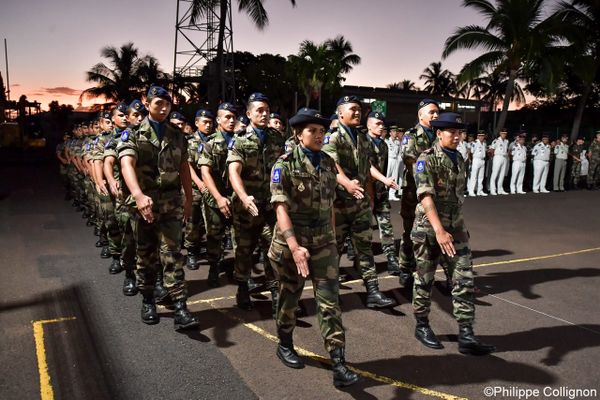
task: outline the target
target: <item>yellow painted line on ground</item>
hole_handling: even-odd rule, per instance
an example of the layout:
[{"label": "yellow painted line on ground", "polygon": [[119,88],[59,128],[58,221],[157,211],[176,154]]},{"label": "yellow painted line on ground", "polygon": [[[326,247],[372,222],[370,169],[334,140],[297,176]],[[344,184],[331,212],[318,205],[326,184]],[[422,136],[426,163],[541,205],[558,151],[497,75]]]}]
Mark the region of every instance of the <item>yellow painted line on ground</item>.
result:
[{"label": "yellow painted line on ground", "polygon": [[54,394],[48,369],[44,340],[44,331],[43,326],[46,324],[56,323],[66,321],[75,320],[77,317],[63,317],[61,318],[32,321],[34,338],[38,365],[38,369],[40,381],[40,396],[42,400],[54,400]]},{"label": "yellow painted line on ground", "polygon": [[[439,398],[445,400],[468,400],[465,398],[433,390],[397,380],[348,365],[349,369],[362,376],[385,384],[417,392],[429,396]],[[267,339],[277,343],[279,342],[278,337],[252,323],[247,322],[241,318],[232,314],[227,310],[216,307],[214,303],[209,302],[210,306],[214,309],[222,313],[228,317],[239,322],[245,327]],[[300,354],[321,363],[331,364],[331,360],[296,345],[295,346],[296,351]]]}]

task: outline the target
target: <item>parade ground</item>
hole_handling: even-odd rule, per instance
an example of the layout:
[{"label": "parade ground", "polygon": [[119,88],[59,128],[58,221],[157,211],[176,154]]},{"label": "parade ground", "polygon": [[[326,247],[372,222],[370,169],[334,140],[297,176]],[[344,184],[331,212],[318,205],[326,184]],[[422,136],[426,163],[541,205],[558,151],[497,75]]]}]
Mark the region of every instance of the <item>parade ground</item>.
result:
[{"label": "parade ground", "polygon": [[[255,310],[248,312],[235,307],[235,286],[222,274],[221,287],[213,289],[206,284],[208,266],[204,263],[198,271],[186,271],[190,295],[189,308],[200,321],[200,329],[184,333],[174,332],[171,310],[160,307],[161,324],[149,327],[140,321],[141,297],[124,297],[121,291],[123,275],[108,275],[109,260],[100,259],[92,230],[64,197],[56,166],[51,162],[24,165],[3,165],[0,180],[0,333],[0,399],[432,399],[526,399],[600,398],[600,312],[600,191],[590,191],[467,198],[465,202],[465,219],[469,230],[478,292],[475,331],[484,342],[497,345],[497,353],[483,357],[464,356],[457,351],[457,325],[452,316],[450,299],[444,292],[441,269],[433,296],[431,325],[446,347],[440,351],[423,347],[414,337],[410,290],[399,288],[398,279],[388,275],[375,231],[374,242],[381,289],[400,303],[384,312],[365,309],[365,288],[344,255],[341,272],[347,276],[340,290],[347,341],[346,351],[348,364],[362,377],[359,383],[344,390],[335,389],[315,315],[312,286],[307,283],[302,302],[303,314],[295,331],[295,347],[306,359],[306,368],[297,371],[284,366],[275,355],[277,338],[268,294],[254,294]],[[402,228],[398,202],[393,203],[393,222],[398,240]]]}]

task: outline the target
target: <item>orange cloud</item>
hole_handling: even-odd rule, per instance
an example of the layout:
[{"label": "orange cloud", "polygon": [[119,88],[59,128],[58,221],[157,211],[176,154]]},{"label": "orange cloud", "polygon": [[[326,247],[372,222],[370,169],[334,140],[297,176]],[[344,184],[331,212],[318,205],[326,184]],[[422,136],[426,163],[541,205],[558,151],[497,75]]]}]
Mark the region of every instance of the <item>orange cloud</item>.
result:
[{"label": "orange cloud", "polygon": [[79,96],[81,92],[81,90],[74,89],[69,87],[54,87],[52,88],[43,88],[44,92],[48,94],[56,95],[61,96],[59,95],[74,96]]}]

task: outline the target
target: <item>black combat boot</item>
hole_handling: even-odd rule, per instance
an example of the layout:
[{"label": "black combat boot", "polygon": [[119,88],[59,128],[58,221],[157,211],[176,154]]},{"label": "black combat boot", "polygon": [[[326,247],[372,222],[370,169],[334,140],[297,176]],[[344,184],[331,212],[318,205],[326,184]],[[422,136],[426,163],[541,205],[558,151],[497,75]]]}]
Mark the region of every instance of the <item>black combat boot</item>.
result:
[{"label": "black combat boot", "polygon": [[377,278],[369,281],[365,281],[365,285],[367,290],[367,308],[383,308],[397,305],[396,304],[396,301],[386,296],[379,290]]},{"label": "black combat boot", "polygon": [[101,238],[95,243],[95,247],[100,248],[108,245],[108,243]]},{"label": "black combat boot", "polygon": [[350,237],[346,237],[345,243],[346,243],[347,250],[346,251],[347,258],[351,261],[355,260],[355,253],[352,241]]},{"label": "black combat boot", "polygon": [[188,250],[187,258],[187,262],[186,264],[187,268],[191,270],[195,270],[199,269],[199,262],[197,254],[194,251]]},{"label": "black combat boot", "polygon": [[332,361],[333,379],[333,383],[336,388],[344,387],[349,386],[359,381],[359,376],[348,368],[345,364],[345,352],[344,348],[337,348],[329,353]]},{"label": "black combat boot", "polygon": [[262,289],[264,286],[264,284],[255,282],[252,278],[249,278],[247,281],[248,288],[249,292],[254,293],[252,292],[260,291],[262,291],[258,289]]},{"label": "black combat boot", "polygon": [[412,289],[413,283],[414,283],[414,279],[411,271],[407,269],[403,268],[401,268],[399,275],[399,283],[402,288],[408,289]]},{"label": "black combat boot", "polygon": [[226,250],[233,250],[233,245],[231,235],[228,231],[224,236],[223,241],[223,248]]},{"label": "black combat boot", "polygon": [[109,268],[109,273],[112,274],[117,274],[123,271],[123,268],[121,264],[120,256],[114,256],[113,254],[113,259],[111,264]]},{"label": "black combat boot", "polygon": [[103,246],[101,252],[100,257],[106,259],[106,258],[110,258],[111,256],[108,246]]},{"label": "black combat boot", "polygon": [[458,336],[459,352],[463,354],[476,355],[486,355],[496,351],[496,347],[492,345],[482,343],[475,337],[472,326],[470,323],[459,324],[459,334]]},{"label": "black combat boot", "polygon": [[155,300],[151,295],[144,295],[142,305],[141,314],[142,322],[151,325],[159,323],[160,319],[157,313],[156,307]]},{"label": "black combat boot", "polygon": [[138,289],[136,285],[136,279],[135,274],[131,271],[126,271],[125,278],[123,284],[123,288],[122,288],[124,296],[134,296],[138,293]]},{"label": "black combat boot", "polygon": [[277,312],[278,292],[278,286],[276,282],[274,286],[269,289],[271,294],[272,304],[271,302],[272,310],[272,318],[276,320]]},{"label": "black combat boot", "polygon": [[100,236],[100,229],[97,225],[94,229],[94,235],[96,236]]},{"label": "black combat boot", "polygon": [[95,225],[95,223],[92,219],[88,219],[86,222],[86,226],[90,227]]},{"label": "black combat boot", "polygon": [[199,321],[194,317],[191,314],[187,308],[186,300],[179,300],[174,303],[175,310],[174,313],[174,326],[177,331],[189,329],[199,326]]},{"label": "black combat boot", "polygon": [[391,244],[383,246],[383,251],[386,255],[388,263],[387,270],[389,275],[400,276],[400,267],[397,255],[396,254],[396,249],[394,244]]},{"label": "black combat boot", "polygon": [[156,300],[156,303],[161,304],[170,303],[169,294],[168,290],[164,287],[163,282],[163,273],[162,266],[159,266],[158,269],[157,274],[154,291],[154,296]]},{"label": "black combat boot", "polygon": [[422,317],[416,316],[416,322],[415,336],[421,343],[427,347],[434,349],[440,349],[444,348],[444,347],[435,334],[431,328],[427,317]]},{"label": "black combat boot", "polygon": [[208,278],[207,280],[208,286],[213,288],[218,287],[220,286],[219,279],[219,264],[216,262],[211,262],[209,268]]},{"label": "black combat boot", "polygon": [[288,333],[281,331],[283,330],[278,329],[279,342],[276,354],[283,364],[291,368],[297,369],[301,369],[305,367],[304,361],[302,359],[297,353],[294,348],[293,343],[292,333]]},{"label": "black combat boot", "polygon": [[242,282],[238,282],[238,289],[236,295],[236,303],[239,308],[243,309],[248,311],[254,309],[250,298],[247,280]]}]

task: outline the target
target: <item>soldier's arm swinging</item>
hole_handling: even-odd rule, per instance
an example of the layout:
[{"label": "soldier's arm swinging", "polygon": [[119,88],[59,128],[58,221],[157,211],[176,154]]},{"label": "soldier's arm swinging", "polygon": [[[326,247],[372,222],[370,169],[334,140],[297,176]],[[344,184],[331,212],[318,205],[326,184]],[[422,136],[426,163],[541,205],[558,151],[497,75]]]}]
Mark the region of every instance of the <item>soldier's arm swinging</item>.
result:
[{"label": "soldier's arm swinging", "polygon": [[383,175],[376,167],[372,166],[370,168],[370,175],[375,179],[379,181],[389,188],[390,187],[391,187],[396,190],[400,188],[393,178],[388,178]]},{"label": "soldier's arm swinging", "polygon": [[210,193],[216,201],[221,213],[227,218],[231,218],[230,204],[230,200],[221,194],[218,190],[215,183],[211,173],[211,167],[205,165],[201,165],[201,171],[202,179]]},{"label": "soldier's arm swinging", "polygon": [[453,243],[453,236],[445,230],[438,215],[432,196],[429,194],[422,194],[420,201],[427,218],[431,225],[435,233],[437,242],[440,246],[442,253],[453,258],[456,253]]},{"label": "soldier's arm swinging", "polygon": [[228,169],[229,179],[233,189],[239,198],[242,202],[245,209],[253,216],[258,216],[259,212],[254,200],[254,196],[248,196],[245,190],[245,188],[241,177],[242,165],[240,162],[233,162],[229,164]]},{"label": "soldier's arm swinging", "polygon": [[93,167],[96,175],[97,181],[96,185],[99,192],[105,195],[109,195],[104,178],[104,173],[103,166],[104,162],[101,160],[94,160],[93,163]]},{"label": "soldier's arm swinging", "polygon": [[285,203],[276,203],[274,204],[277,220],[277,224],[284,237],[292,255],[297,268],[298,274],[305,278],[309,276],[309,269],[308,262],[310,255],[306,248],[299,246],[295,234],[294,234],[292,222],[289,216],[287,206]]},{"label": "soldier's arm swinging", "polygon": [[192,192],[192,179],[190,171],[192,169],[187,160],[182,160],[180,166],[180,177],[185,196],[184,207],[184,223],[188,220],[191,214],[192,210],[193,195]]},{"label": "soldier's arm swinging", "polygon": [[352,194],[355,198],[360,199],[364,198],[364,188],[362,188],[357,180],[351,180],[347,177],[342,168],[337,162],[336,164],[336,168],[338,172],[336,178],[337,183],[344,187],[348,193]]},{"label": "soldier's arm swinging", "polygon": [[103,166],[103,173],[106,178],[109,185],[109,188],[112,194],[116,197],[120,197],[121,193],[119,183],[114,177],[113,172],[113,166],[115,161],[115,157],[109,156],[104,159]]},{"label": "soldier's arm swinging", "polygon": [[126,185],[136,202],[136,207],[142,216],[148,223],[152,223],[154,220],[154,216],[152,212],[153,200],[148,196],[144,195],[140,187],[135,169],[135,165],[136,159],[132,156],[125,156],[120,160],[122,174]]}]

